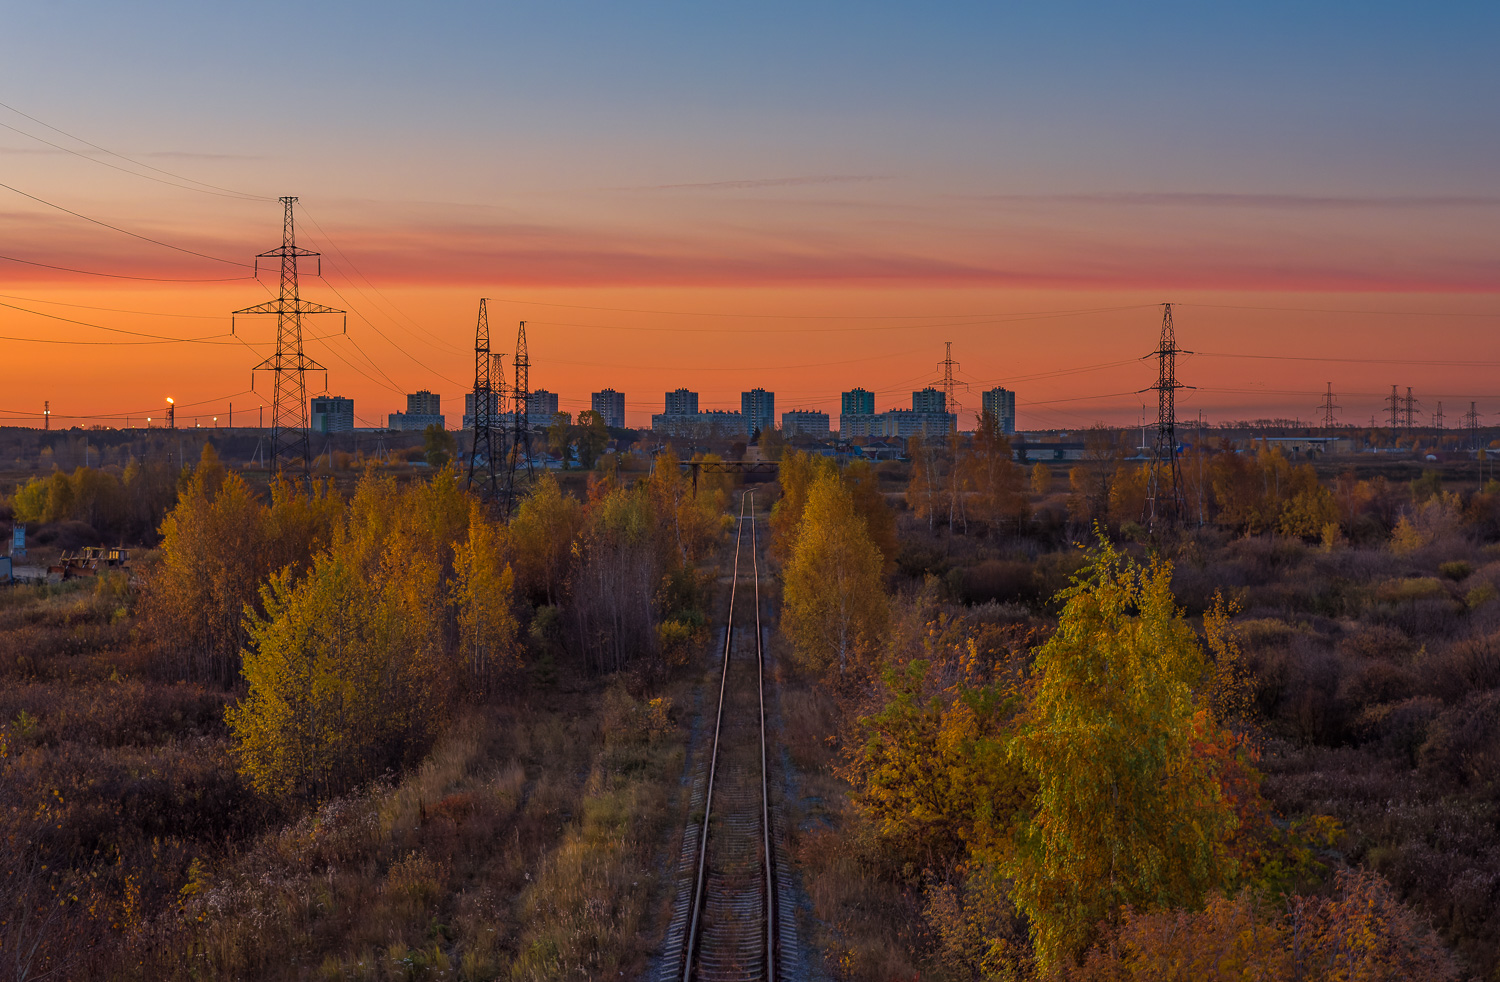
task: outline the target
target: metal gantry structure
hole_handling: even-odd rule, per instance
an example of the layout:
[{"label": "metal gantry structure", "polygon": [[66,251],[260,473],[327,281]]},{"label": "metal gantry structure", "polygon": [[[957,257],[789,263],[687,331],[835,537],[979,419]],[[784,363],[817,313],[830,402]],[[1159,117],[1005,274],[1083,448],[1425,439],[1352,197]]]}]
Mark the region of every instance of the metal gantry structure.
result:
[{"label": "metal gantry structure", "polygon": [[274,314],[278,317],[276,352],[252,369],[252,390],[255,371],[270,371],[273,375],[272,422],[270,469],[276,473],[284,472],[299,462],[304,479],[310,479],[311,469],[306,372],[327,370],[305,354],[301,319],[308,314],[346,314],[341,310],[302,299],[299,292],[297,259],[316,256],[320,253],[298,247],[295,242],[294,213],[295,195],[279,198],[284,206],[283,242],[280,247],[258,255],[255,270],[258,276],[259,258],[277,258],[281,259],[280,294],[273,300],[235,311],[233,315]]},{"label": "metal gantry structure", "polygon": [[472,410],[473,434],[469,458],[468,487],[474,489],[477,477],[479,484],[479,493],[487,499],[494,500],[499,492],[498,480],[499,456],[494,438],[495,390],[491,374],[492,362],[486,298],[480,298],[475,339],[475,373]]},{"label": "metal gantry structure", "polygon": [[1332,391],[1331,382],[1326,382],[1327,389],[1322,403],[1317,407],[1323,411],[1323,425],[1325,430],[1332,431],[1336,424],[1336,411],[1342,407],[1334,402],[1335,395]]},{"label": "metal gantry structure", "polygon": [[529,395],[529,359],[526,332],[526,321],[519,321],[516,347],[513,359],[513,372],[511,436],[507,456],[507,470],[505,488],[505,512],[508,516],[513,511],[522,492],[521,481],[522,458],[524,457],[525,477],[528,484],[534,479],[531,439],[528,411]]},{"label": "metal gantry structure", "polygon": [[1145,357],[1156,357],[1158,365],[1158,379],[1156,384],[1140,391],[1155,391],[1158,395],[1158,421],[1151,456],[1145,519],[1151,532],[1178,522],[1185,510],[1182,488],[1182,477],[1177,446],[1175,410],[1175,394],[1178,389],[1191,387],[1178,382],[1175,371],[1176,355],[1189,353],[1177,346],[1171,304],[1165,302],[1158,349]]},{"label": "metal gantry structure", "polygon": [[957,410],[954,400],[954,390],[955,386],[954,369],[959,366],[952,358],[952,341],[945,341],[945,359],[939,364],[943,371],[941,384],[945,397],[944,412],[956,414]]}]

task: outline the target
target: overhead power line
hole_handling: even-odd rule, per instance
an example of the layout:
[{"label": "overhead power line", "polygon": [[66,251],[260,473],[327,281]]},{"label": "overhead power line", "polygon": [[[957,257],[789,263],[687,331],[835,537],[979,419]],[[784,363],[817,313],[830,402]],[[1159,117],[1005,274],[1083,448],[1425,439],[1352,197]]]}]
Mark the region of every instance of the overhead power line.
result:
[{"label": "overhead power line", "polygon": [[[240,198],[267,201],[274,199],[270,196],[257,194],[225,188],[180,175],[131,158],[74,135],[5,103],[0,102],[0,107],[10,111],[52,131],[100,152],[148,170],[199,186],[184,189]],[[78,151],[56,144],[6,124],[0,123],[5,128],[63,151],[135,176],[161,183],[172,184],[148,175],[132,172]],[[174,183],[175,187],[185,187]]]},{"label": "overhead power line", "polygon": [[161,240],[140,234],[77,212],[9,185],[0,183],[0,187],[42,204],[80,219],[140,240],[189,255],[231,265],[252,268],[252,264],[214,256],[168,243]]},{"label": "overhead power line", "polygon": [[222,283],[254,279],[254,275],[250,273],[235,277],[205,278],[176,278],[143,276],[95,271],[33,261],[0,254],[0,260],[38,267],[85,275],[135,281],[182,283]]}]

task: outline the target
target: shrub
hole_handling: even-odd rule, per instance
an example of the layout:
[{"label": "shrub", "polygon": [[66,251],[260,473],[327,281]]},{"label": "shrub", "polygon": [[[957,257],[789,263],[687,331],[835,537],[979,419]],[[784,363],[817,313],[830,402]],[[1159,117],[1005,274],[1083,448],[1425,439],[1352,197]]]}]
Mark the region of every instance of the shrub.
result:
[{"label": "shrub", "polygon": [[1471,573],[1473,568],[1469,562],[1461,560],[1443,562],[1438,568],[1441,575],[1456,582],[1466,579]]},{"label": "shrub", "polygon": [[1431,725],[1429,737],[1420,749],[1419,758],[1423,770],[1464,785],[1486,785],[1494,782],[1500,773],[1500,690],[1472,694],[1460,705],[1444,710]]}]

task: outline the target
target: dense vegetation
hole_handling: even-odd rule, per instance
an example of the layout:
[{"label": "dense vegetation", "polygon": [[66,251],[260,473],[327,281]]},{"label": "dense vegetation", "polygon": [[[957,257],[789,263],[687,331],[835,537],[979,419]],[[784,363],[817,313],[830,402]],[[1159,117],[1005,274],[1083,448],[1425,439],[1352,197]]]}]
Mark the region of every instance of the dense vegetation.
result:
[{"label": "dense vegetation", "polygon": [[[769,545],[779,583],[782,733],[790,752],[794,857],[811,906],[808,935],[830,979],[1445,979],[1500,974],[1500,487],[1434,471],[1397,478],[1290,461],[1272,449],[1226,447],[1184,461],[1184,522],[1147,531],[1145,471],[1102,432],[1076,465],[1021,464],[987,417],[974,437],[909,446],[910,462],[846,463],[782,448]],[[554,435],[599,466],[585,475],[545,472],[508,520],[468,496],[443,463],[421,478],[379,467],[306,486],[256,484],[205,448],[192,469],[118,462],[22,481],[9,506],[41,534],[78,524],[152,547],[136,570],[0,595],[0,959],[16,978],[538,978],[640,976],[669,899],[660,875],[674,846],[698,661],[715,615],[714,576],[731,527],[728,476],[701,457],[694,482],[672,456],[598,455],[599,421],[584,417]]]},{"label": "dense vegetation", "polygon": [[[1500,967],[1500,788],[1493,769],[1500,744],[1500,622],[1493,486],[1450,492],[1433,471],[1405,484],[1345,473],[1328,480],[1272,450],[1220,453],[1185,464],[1186,529],[1152,538],[1143,526],[1145,469],[1108,449],[1070,468],[1063,484],[1047,466],[1022,467],[984,426],[974,440],[912,448],[893,576],[872,590],[884,528],[863,527],[844,474],[814,458],[784,460],[776,542],[785,567],[784,625],[801,679],[788,736],[806,785],[803,861],[833,976],[865,979],[926,973],[955,978],[1413,978],[1492,977]],[[860,572],[859,605],[839,607],[830,562]]]}]

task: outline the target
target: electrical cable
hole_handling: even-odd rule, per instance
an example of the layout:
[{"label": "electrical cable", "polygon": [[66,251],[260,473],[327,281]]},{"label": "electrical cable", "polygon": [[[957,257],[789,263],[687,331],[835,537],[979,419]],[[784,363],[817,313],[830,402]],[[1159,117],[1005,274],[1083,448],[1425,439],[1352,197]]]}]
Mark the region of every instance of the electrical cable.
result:
[{"label": "electrical cable", "polygon": [[493,303],[506,303],[521,306],[534,306],[627,313],[637,313],[670,316],[781,319],[820,320],[901,320],[947,318],[996,318],[1086,314],[1150,308],[1159,304],[1143,304],[1096,308],[1028,312],[960,314],[944,313],[913,315],[822,315],[696,312],[627,308],[539,302],[490,297]]},{"label": "electrical cable", "polygon": [[[466,353],[466,349],[456,347],[433,332],[423,327],[389,298],[354,264],[299,199],[297,205],[306,218],[312,223],[324,240],[365,284],[393,310],[413,326],[437,343],[447,347],[457,353]],[[342,275],[364,296],[364,291],[346,274]],[[388,314],[392,323],[405,329],[395,318]],[[343,274],[342,269],[330,260],[330,265]]]},{"label": "electrical cable", "polygon": [[77,304],[12,295],[0,294],[0,298],[81,309],[156,317],[166,317],[190,319],[218,320],[227,319],[227,315],[199,315],[135,310]]},{"label": "electrical cable", "polygon": [[[5,103],[0,102],[0,107],[8,110],[46,128],[101,152],[149,170],[229,195],[237,195],[244,198],[267,201],[275,199],[271,197],[225,188],[199,181],[141,162],[78,137]],[[77,154],[88,159],[103,163],[83,154]],[[33,139],[41,139],[31,134],[24,134]],[[66,148],[59,148],[71,153],[78,153]],[[146,175],[137,174],[135,176],[151,179]],[[193,187],[188,190],[199,190]]]},{"label": "electrical cable", "polygon": [[186,254],[222,263],[249,268],[253,268],[252,264],[221,258],[170,244],[166,242],[130,231],[100,220],[92,218],[9,185],[0,182],[0,187],[72,216],[146,242]]},{"label": "electrical cable", "polygon": [[235,277],[213,278],[169,278],[141,276],[94,271],[32,261],[4,255],[0,255],[1,260],[38,267],[86,275],[136,281],[182,283],[221,283],[255,279],[253,273]]},{"label": "electrical cable", "polygon": [[[33,310],[8,303],[0,302],[1,307],[50,319],[111,332],[152,339],[151,343],[228,343],[215,340],[231,336],[229,332],[201,338],[176,338],[119,328],[115,328]],[[144,343],[140,342],[65,341],[50,341],[50,343],[101,344],[122,343]],[[44,340],[42,339],[10,339],[14,340]]]}]

